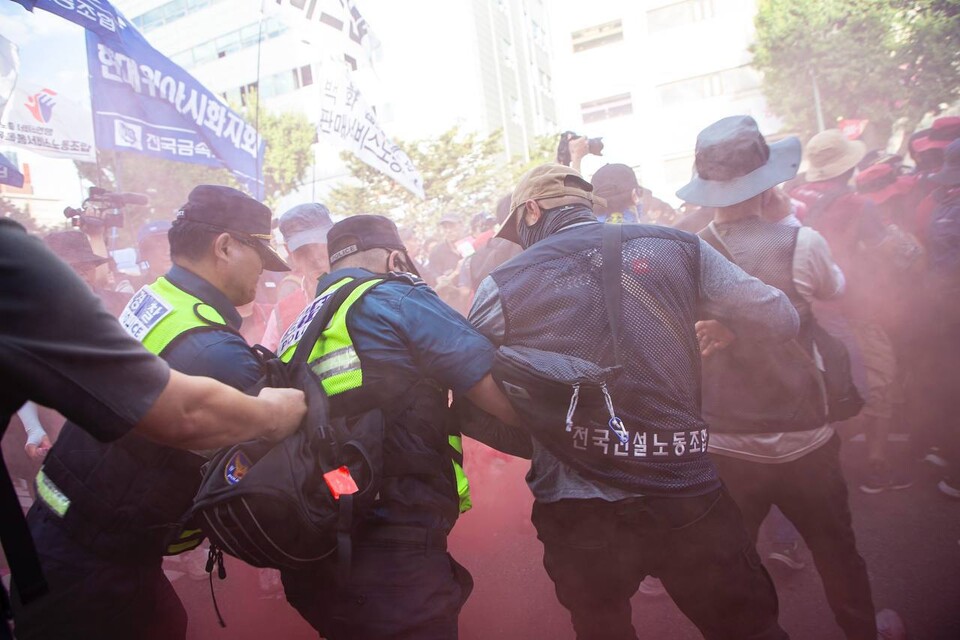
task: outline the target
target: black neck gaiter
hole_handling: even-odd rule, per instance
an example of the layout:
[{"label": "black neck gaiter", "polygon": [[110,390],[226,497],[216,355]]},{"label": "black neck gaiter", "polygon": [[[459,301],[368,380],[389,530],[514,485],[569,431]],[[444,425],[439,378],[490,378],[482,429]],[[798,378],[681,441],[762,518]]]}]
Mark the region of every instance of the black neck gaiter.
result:
[{"label": "black neck gaiter", "polygon": [[531,226],[524,222],[521,214],[518,231],[521,246],[526,249],[563,228],[575,223],[596,221],[596,217],[590,209],[583,205],[575,204],[555,208],[544,211],[537,223]]}]

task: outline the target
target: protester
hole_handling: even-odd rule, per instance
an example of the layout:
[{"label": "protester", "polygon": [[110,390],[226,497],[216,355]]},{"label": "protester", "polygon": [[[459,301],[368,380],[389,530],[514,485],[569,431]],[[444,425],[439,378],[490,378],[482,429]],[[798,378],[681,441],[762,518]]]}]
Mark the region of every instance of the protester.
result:
[{"label": "protester", "polygon": [[168,236],[172,223],[167,220],[158,220],[144,223],[137,232],[137,249],[141,272],[139,282],[140,286],[152,283],[158,278],[164,275],[172,266]]},{"label": "protester", "polygon": [[[18,382],[7,386],[0,402],[0,425],[6,426],[9,415],[28,399],[56,409],[103,441],[112,441],[132,431],[158,443],[185,449],[213,448],[262,436],[276,441],[297,428],[306,410],[301,391],[265,389],[258,398],[249,397],[215,381],[174,372],[125,333],[86,286],[65,264],[13,222],[0,218],[0,302],[4,321],[0,327],[0,370],[4,379]],[[0,476],[0,535],[21,603],[33,603],[47,591],[20,507],[5,473]],[[55,591],[46,597],[58,599]]]},{"label": "protester", "polygon": [[933,212],[928,234],[929,268],[930,272],[927,284],[936,303],[934,312],[938,320],[929,339],[938,346],[928,356],[927,365],[929,372],[924,378],[930,382],[928,400],[929,408],[942,449],[942,454],[947,463],[946,476],[938,485],[940,491],[950,497],[960,499],[960,435],[956,427],[955,405],[958,393],[956,367],[960,357],[958,337],[960,328],[960,215],[960,138],[946,148],[943,168],[930,179],[940,187],[935,191],[938,205]]},{"label": "protester", "polygon": [[[763,219],[765,195],[796,174],[802,154],[799,139],[790,137],[768,145],[751,117],[733,115],[701,130],[696,143],[696,176],[676,194],[694,204],[716,208],[713,220],[699,235],[758,279],[785,292],[800,316],[799,347],[806,355],[794,358],[791,345],[782,349],[755,344],[749,335],[740,337],[704,361],[703,372],[703,412],[712,429],[709,447],[724,484],[742,512],[747,531],[755,541],[760,525],[775,504],[796,527],[811,551],[836,620],[849,639],[876,640],[877,626],[865,564],[857,550],[839,456],[840,439],[826,422],[826,406],[822,390],[821,363],[817,363],[812,305],[814,299],[831,299],[843,293],[844,280],[823,237],[811,228],[779,224]],[[699,323],[700,339],[728,341],[728,337],[713,338],[712,328]]]},{"label": "protester", "polygon": [[805,203],[807,209],[803,222],[820,232],[826,240],[847,281],[847,292],[839,302],[820,305],[821,314],[838,313],[847,322],[855,337],[866,371],[866,388],[861,391],[867,403],[859,417],[868,443],[868,471],[859,484],[863,492],[873,494],[888,490],[901,490],[913,485],[902,463],[893,463],[888,456],[888,438],[893,428],[894,405],[902,400],[902,389],[898,386],[896,356],[887,332],[879,320],[891,302],[883,286],[891,269],[902,269],[916,257],[914,251],[888,239],[889,233],[872,201],[852,191],[850,183],[856,167],[867,152],[863,142],[848,140],[839,129],[830,129],[813,136],[806,148],[807,163],[806,182],[794,188],[789,195]]},{"label": "protester", "polygon": [[[472,256],[469,263],[470,285],[471,294],[475,293],[481,281],[488,276],[490,272],[511,258],[520,253],[521,249],[517,244],[500,237],[493,237]],[[499,228],[505,221],[509,215],[510,211],[509,207],[511,194],[507,194],[498,200],[496,211],[496,221]]]},{"label": "protester", "polygon": [[[795,336],[798,317],[784,294],[747,275],[693,235],[647,225],[621,225],[621,233],[622,335],[620,347],[626,365],[610,386],[610,395],[629,435],[625,446],[611,436],[606,411],[567,431],[557,425],[557,439],[544,444],[535,437],[528,484],[535,497],[532,519],[544,548],[544,564],[561,604],[569,610],[578,639],[636,638],[629,601],[647,574],[658,576],[678,607],[708,637],[785,638],[777,622],[777,595],[743,527],[737,508],[723,488],[706,450],[709,428],[699,414],[699,351],[693,323],[702,316],[720,319],[738,334],[776,343]],[[469,318],[494,344],[537,349],[610,365],[616,358],[605,303],[600,254],[602,228],[591,210],[597,201],[592,186],[574,170],[561,165],[542,165],[525,174],[513,192],[510,216],[499,234],[524,246],[526,251],[491,273],[481,284]],[[602,463],[581,457],[588,448]]]},{"label": "protester", "polygon": [[[47,457],[37,480],[39,498],[26,516],[53,596],[15,608],[18,638],[60,638],[68,636],[107,638],[185,638],[187,615],[161,567],[162,557],[194,548],[200,541],[199,532],[182,529],[180,523],[198,489],[205,457],[162,446],[132,433],[112,443],[99,442],[82,427],[68,421]],[[259,361],[238,333],[242,321],[235,307],[253,302],[260,271],[288,269],[262,239],[269,236],[271,213],[266,206],[230,187],[201,185],[193,189],[168,233],[173,265],[167,274],[139,290],[120,317],[121,324],[147,348],[182,373],[212,378],[240,390],[251,388],[261,376]]]},{"label": "protester", "polygon": [[457,268],[462,256],[456,244],[462,237],[462,217],[455,213],[447,213],[440,219],[439,224],[442,236],[439,242],[429,253],[429,264],[438,279],[447,276]]},{"label": "protester", "polygon": [[591,180],[595,194],[605,201],[605,205],[597,205],[594,212],[600,222],[627,223],[638,223],[643,221],[643,214],[641,204],[644,189],[639,184],[633,169],[625,164],[606,164],[595,172]]},{"label": "protester", "polygon": [[58,257],[71,266],[74,271],[91,289],[101,300],[109,312],[115,316],[119,315],[130,296],[116,291],[104,285],[99,275],[98,267],[110,262],[109,258],[95,254],[86,234],[79,230],[49,232],[44,238],[44,242]]},{"label": "protester", "polygon": [[316,293],[317,282],[329,269],[326,235],[333,224],[326,206],[319,203],[306,203],[294,207],[281,215],[279,226],[291,264],[291,272],[281,284],[278,301],[269,318],[261,338],[254,340],[272,350],[276,349],[283,331],[293,322]]},{"label": "protester", "polygon": [[[349,279],[379,277],[349,295],[311,353],[321,354],[311,363],[330,398],[333,416],[352,416],[377,407],[385,413],[383,458],[394,466],[384,479],[375,511],[360,522],[353,537],[349,578],[345,584],[339,579],[336,553],[313,569],[281,572],[287,599],[320,634],[329,639],[458,638],[458,613],[472,590],[471,575],[447,553],[447,536],[462,511],[469,507],[469,488],[461,464],[462,445],[448,409],[448,390],[461,394],[506,422],[515,423],[517,418],[489,375],[494,348],[410,271],[416,271],[393,222],[381,216],[356,215],[335,224],[328,233],[332,272],[319,280],[318,289],[322,297]],[[294,350],[318,305],[311,305],[280,342],[283,355]],[[405,275],[386,277],[390,271]]]}]

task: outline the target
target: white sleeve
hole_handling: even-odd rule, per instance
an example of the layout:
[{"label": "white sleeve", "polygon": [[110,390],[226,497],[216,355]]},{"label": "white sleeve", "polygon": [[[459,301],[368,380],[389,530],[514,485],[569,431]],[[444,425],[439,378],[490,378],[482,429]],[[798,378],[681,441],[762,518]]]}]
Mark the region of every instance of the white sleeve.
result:
[{"label": "white sleeve", "polygon": [[843,273],[834,261],[828,244],[821,234],[809,227],[801,227],[798,232],[797,241],[793,262],[793,279],[799,293],[808,301],[815,299],[824,300],[839,297],[845,289],[845,279]]}]

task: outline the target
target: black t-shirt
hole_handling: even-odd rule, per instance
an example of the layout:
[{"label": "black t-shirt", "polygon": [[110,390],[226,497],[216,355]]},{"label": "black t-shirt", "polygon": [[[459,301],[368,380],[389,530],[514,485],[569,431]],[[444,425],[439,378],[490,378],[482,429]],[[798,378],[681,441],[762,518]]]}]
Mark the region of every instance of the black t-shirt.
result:
[{"label": "black t-shirt", "polygon": [[167,384],[170,375],[168,365],[144,349],[141,344],[126,334],[115,318],[105,311],[100,301],[66,264],[58,259],[37,239],[29,236],[21,226],[0,217],[0,429],[4,429],[10,417],[27,399],[55,409],[103,442],[119,438],[143,418]]}]

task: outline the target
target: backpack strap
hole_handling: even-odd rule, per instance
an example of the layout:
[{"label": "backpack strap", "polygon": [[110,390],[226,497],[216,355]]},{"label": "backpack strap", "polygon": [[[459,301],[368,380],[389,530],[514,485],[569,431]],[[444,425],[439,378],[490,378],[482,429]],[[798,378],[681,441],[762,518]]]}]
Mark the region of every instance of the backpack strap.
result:
[{"label": "backpack strap", "polygon": [[601,252],[602,256],[602,272],[603,294],[613,341],[615,362],[618,366],[623,363],[620,344],[620,328],[622,301],[622,228],[621,224],[603,223]]},{"label": "backpack strap", "polygon": [[720,253],[730,262],[737,264],[725,244],[717,233],[712,220],[698,235],[706,242]]}]

